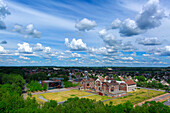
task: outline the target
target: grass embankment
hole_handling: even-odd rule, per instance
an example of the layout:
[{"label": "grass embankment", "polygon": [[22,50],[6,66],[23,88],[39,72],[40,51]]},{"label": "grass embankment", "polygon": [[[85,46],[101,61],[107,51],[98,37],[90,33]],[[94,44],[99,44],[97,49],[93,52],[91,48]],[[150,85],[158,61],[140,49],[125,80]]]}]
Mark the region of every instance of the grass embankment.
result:
[{"label": "grass embankment", "polygon": [[45,103],[45,101],[37,97],[40,97],[40,95],[32,95],[32,99],[34,96],[35,98],[39,104],[41,104]]},{"label": "grass embankment", "polygon": [[38,94],[44,97],[45,99],[50,100],[56,100],[58,102],[64,101],[68,99],[68,98],[72,98],[77,97],[88,95],[92,95],[93,94],[89,93],[77,90],[70,90],[68,91],[57,92],[51,93]]},{"label": "grass embankment", "polygon": [[[137,89],[137,90],[133,92],[129,92],[126,94],[132,94],[124,97],[117,98],[112,100],[111,101],[113,104],[114,105],[121,104],[126,102],[129,101],[133,104],[136,104],[140,102],[144,101],[153,97],[160,96],[158,95],[164,94],[164,92],[151,90],[143,89]],[[103,103],[108,104],[109,104],[110,101],[108,101]]]}]

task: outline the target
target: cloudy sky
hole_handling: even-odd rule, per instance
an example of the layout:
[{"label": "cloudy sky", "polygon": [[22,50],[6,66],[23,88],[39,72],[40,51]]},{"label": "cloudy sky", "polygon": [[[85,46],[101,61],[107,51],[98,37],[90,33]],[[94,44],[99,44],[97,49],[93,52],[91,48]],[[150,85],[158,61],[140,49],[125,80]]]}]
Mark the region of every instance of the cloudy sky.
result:
[{"label": "cloudy sky", "polygon": [[170,66],[170,0],[46,0],[32,0],[32,2],[29,0],[0,0],[0,66],[68,66],[119,66],[146,67],[150,66],[154,67],[163,66]]}]

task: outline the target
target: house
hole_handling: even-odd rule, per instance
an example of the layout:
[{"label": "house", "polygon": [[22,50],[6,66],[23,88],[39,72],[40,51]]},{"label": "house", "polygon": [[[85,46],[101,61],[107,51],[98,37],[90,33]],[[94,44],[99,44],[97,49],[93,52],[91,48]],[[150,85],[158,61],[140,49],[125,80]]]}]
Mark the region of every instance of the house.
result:
[{"label": "house", "polygon": [[103,95],[111,97],[118,97],[126,95],[126,84],[124,83],[120,84],[122,83],[119,84],[116,80],[115,81],[113,77],[109,77],[107,76],[103,78],[102,76],[98,76],[98,79],[96,80],[90,78],[88,79],[83,79],[81,82],[80,90],[81,89],[87,89],[92,90],[99,94],[100,95],[102,95],[103,97]]},{"label": "house", "polygon": [[169,84],[164,80],[162,80],[159,82],[163,84],[161,85],[165,85],[169,86]]},{"label": "house", "polygon": [[50,89],[62,88],[63,86],[63,81],[62,83],[63,78],[50,78],[50,80],[45,80],[41,81],[42,87],[45,83],[47,86],[48,91]]},{"label": "house", "polygon": [[119,76],[119,77],[123,82],[124,78],[123,77]]},{"label": "house", "polygon": [[127,85],[127,92],[134,91],[136,90],[136,83],[132,80],[126,80],[125,82]]},{"label": "house", "polygon": [[149,79],[148,78],[147,83],[153,82]]}]

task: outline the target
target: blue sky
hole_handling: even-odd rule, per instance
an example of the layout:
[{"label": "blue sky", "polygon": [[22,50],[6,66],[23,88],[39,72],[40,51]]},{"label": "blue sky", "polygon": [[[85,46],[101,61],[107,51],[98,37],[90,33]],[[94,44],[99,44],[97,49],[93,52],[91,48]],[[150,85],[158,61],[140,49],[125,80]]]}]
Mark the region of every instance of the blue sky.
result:
[{"label": "blue sky", "polygon": [[121,66],[146,67],[150,66],[154,67],[163,66],[170,66],[170,36],[169,32],[170,26],[170,8],[169,10],[170,1],[160,0],[127,0],[129,1],[121,0],[50,0],[46,1],[42,0],[35,0],[31,2],[28,0],[0,0],[0,66],[7,66],[47,66]]}]

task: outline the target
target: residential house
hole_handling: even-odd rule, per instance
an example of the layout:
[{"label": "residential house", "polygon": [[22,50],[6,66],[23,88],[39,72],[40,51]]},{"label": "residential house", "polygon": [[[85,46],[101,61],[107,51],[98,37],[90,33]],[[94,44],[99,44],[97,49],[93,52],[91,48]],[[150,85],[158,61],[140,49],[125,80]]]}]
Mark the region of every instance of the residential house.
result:
[{"label": "residential house", "polygon": [[134,91],[136,90],[136,83],[132,80],[126,80],[125,82],[127,85],[127,92]]}]

